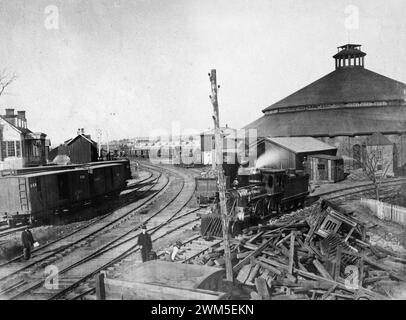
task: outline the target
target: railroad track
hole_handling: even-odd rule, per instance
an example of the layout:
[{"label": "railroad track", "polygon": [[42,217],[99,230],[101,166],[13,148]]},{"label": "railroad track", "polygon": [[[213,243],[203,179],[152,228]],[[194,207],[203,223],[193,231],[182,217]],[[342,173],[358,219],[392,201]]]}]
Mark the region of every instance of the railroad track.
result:
[{"label": "railroad track", "polygon": [[[374,191],[374,187],[372,183],[368,182],[362,185],[346,187],[338,190],[329,191],[321,193],[314,195],[310,195],[308,199],[311,201],[320,198],[324,198],[330,200],[343,199],[347,197],[351,197],[352,195],[359,194],[365,192]],[[396,187],[401,185],[406,182],[406,178],[398,178],[396,179],[382,182],[381,187],[383,190],[386,188]]]},{"label": "railroad track", "polygon": [[[133,229],[123,233],[95,251],[72,264],[68,265],[59,272],[59,276],[63,275],[63,288],[57,292],[50,292],[42,287],[44,280],[41,280],[32,286],[19,291],[10,298],[21,299],[35,295],[42,298],[51,299],[58,299],[62,298],[75,299],[81,299],[92,294],[95,288],[89,288],[89,280],[96,274],[101,271],[106,270],[110,272],[120,267],[127,258],[138,253],[139,249],[136,243],[139,233],[136,233],[138,227],[134,227]],[[194,209],[180,214],[186,207],[193,195],[179,207],[181,200],[176,200],[184,187],[183,183],[179,192],[166,204],[148,218],[143,221],[148,221],[154,244],[188,227],[199,220],[191,215],[200,209]],[[208,242],[202,239],[199,234],[187,240],[183,243],[189,252],[183,258],[179,263],[189,263],[212,248],[221,245],[222,241],[219,239],[212,242]],[[369,185],[350,187],[317,195],[323,197],[329,197],[329,199],[336,199],[348,196],[357,193],[373,190],[370,183]],[[403,183],[406,179],[400,179],[396,181],[389,181],[383,184],[383,186],[397,185]],[[9,287],[11,291],[16,291],[25,285],[20,281]],[[156,169],[158,167],[150,164],[142,164],[142,166]],[[92,271],[87,271],[83,275],[83,269]],[[168,208],[172,205],[172,209]],[[130,260],[134,262],[134,258]]]},{"label": "railroad track", "polygon": [[[21,259],[21,256],[15,258],[0,265],[0,284],[9,278],[18,276],[18,275],[39,265],[50,263],[54,260],[60,258],[65,255],[82,246],[88,241],[97,236],[100,232],[111,230],[114,226],[123,222],[147,206],[149,202],[155,198],[167,188],[170,179],[167,178],[161,185],[158,190],[145,198],[143,198],[138,202],[120,208],[85,225],[63,237],[55,240],[45,245],[33,250],[33,256],[31,261],[22,264],[14,263]],[[158,175],[152,179],[153,184],[142,188],[142,195],[148,192],[157,185],[162,175],[160,171]],[[124,210],[127,206],[128,208]]]},{"label": "railroad track", "polygon": [[[149,169],[145,170],[150,174],[146,177],[138,181],[133,182],[127,185],[127,187],[120,193],[124,195],[124,197],[129,198],[124,200],[124,203],[131,201],[134,201],[129,194],[139,190],[143,185],[144,184],[152,182],[151,179],[153,177],[153,173]],[[24,230],[26,227],[26,225],[25,225],[14,228],[5,227],[0,230],[0,239],[1,239],[11,234]],[[80,214],[80,212],[76,212],[76,214]],[[21,256],[17,257],[21,259]],[[117,209],[119,208],[118,206]]]},{"label": "railroad track", "polygon": [[[114,207],[114,208],[105,214],[85,224],[79,228],[63,236],[37,248],[32,251],[32,258],[34,258],[38,255],[44,252],[47,248],[47,252],[58,253],[57,249],[52,249],[55,245],[59,245],[63,241],[68,241],[71,237],[76,235],[86,229],[106,220],[112,216],[116,211],[121,209],[128,205],[129,201],[130,202],[136,201],[138,199],[142,199],[142,196],[153,188],[156,184],[161,176],[162,173],[159,173],[159,176],[151,177],[144,179],[144,184],[147,181],[152,184],[148,186],[146,184],[139,187],[133,188],[133,193],[140,190],[144,188],[141,194],[136,194],[135,198],[130,196],[124,203],[119,206]],[[0,264],[0,268],[9,265],[22,259],[24,256],[20,255],[4,263]],[[35,259],[33,263],[30,263],[24,267],[29,267],[38,262]],[[76,245],[76,241],[71,241],[70,244],[72,245]],[[117,219],[112,222],[117,222],[122,217],[118,217]],[[0,281],[4,278],[1,278],[2,274],[0,269]],[[147,202],[143,201],[140,206],[141,206]],[[47,259],[48,256],[42,258]]]},{"label": "railroad track", "polygon": [[[196,235],[183,242],[183,247],[187,251],[182,255],[180,256],[180,260],[176,263],[194,263],[196,259],[210,250],[219,246],[223,243],[222,239],[216,239],[210,242],[205,240],[199,235]],[[338,199],[372,190],[371,184],[366,184],[368,185],[349,187],[334,191],[326,192],[318,196],[320,196],[331,199]],[[96,288],[89,288],[89,283],[84,287],[82,287],[78,294],[76,293],[69,297],[71,299],[95,299],[94,293]],[[400,179],[396,181],[389,181],[383,184],[383,187],[397,186],[406,181],[406,179]],[[113,277],[121,272],[116,270],[119,263],[116,263],[115,268],[106,266],[108,275]],[[164,251],[158,254],[158,257],[162,258],[165,253]],[[104,270],[102,268],[98,271]]]},{"label": "railroad track", "polygon": [[[58,265],[59,271],[59,277],[64,276],[60,280],[71,282],[76,277],[71,275],[80,272],[91,270],[101,265],[112,256],[121,256],[127,252],[133,255],[133,250],[136,246],[138,235],[137,231],[140,224],[134,226],[126,224],[126,225],[117,225],[114,234],[99,236],[92,240],[104,244],[95,251],[92,247],[92,253],[80,256],[78,260],[73,263],[71,261],[67,262],[62,260]],[[194,186],[189,186],[189,191],[186,196],[182,192],[185,187],[183,183],[178,185],[179,189],[165,205],[159,207],[155,212],[141,223],[148,221],[154,233],[161,234],[159,233],[166,232],[164,226],[170,222],[181,220],[186,214],[176,217],[189,202],[193,196],[194,190]],[[22,299],[35,296],[43,298],[48,298],[57,297],[54,291],[43,292],[45,288],[43,288],[44,280],[38,280],[31,278],[33,285],[25,283],[14,283],[3,290],[7,294],[8,298]],[[189,215],[199,209],[194,209],[186,213]],[[88,278],[85,276],[80,279],[79,284]],[[194,219],[184,222],[185,225],[192,223]],[[65,289],[70,290],[68,285],[67,288],[59,291],[63,294]],[[75,287],[75,283],[70,285]],[[183,205],[179,206],[182,201]]]}]

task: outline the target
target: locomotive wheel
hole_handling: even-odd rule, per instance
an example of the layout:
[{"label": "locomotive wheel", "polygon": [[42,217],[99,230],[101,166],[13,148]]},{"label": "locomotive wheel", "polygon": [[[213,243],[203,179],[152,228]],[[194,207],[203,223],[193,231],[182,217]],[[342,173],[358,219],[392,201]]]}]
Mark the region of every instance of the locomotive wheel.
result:
[{"label": "locomotive wheel", "polygon": [[264,199],[261,199],[257,201],[254,208],[254,215],[257,217],[264,217],[265,213],[264,210],[265,212],[266,207]]},{"label": "locomotive wheel", "polygon": [[[278,214],[277,205],[276,207],[272,199],[269,199],[267,202],[266,209],[266,213],[267,215],[271,215],[273,216]],[[274,215],[273,212],[273,211],[276,211]]]}]

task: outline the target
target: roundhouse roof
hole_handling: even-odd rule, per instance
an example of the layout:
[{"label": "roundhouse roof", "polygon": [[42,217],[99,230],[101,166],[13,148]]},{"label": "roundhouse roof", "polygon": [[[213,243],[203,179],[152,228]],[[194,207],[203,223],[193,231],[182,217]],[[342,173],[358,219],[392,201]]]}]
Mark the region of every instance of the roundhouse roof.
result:
[{"label": "roundhouse roof", "polygon": [[283,108],[302,106],[343,103],[355,102],[399,100],[405,100],[406,96],[406,84],[392,79],[379,74],[359,66],[351,67],[339,68],[301,89],[281,100],[264,109],[263,112]]},{"label": "roundhouse roof", "polygon": [[392,133],[403,132],[406,130],[406,104],[397,106],[375,107],[366,107],[342,109],[330,109],[309,111],[293,112],[288,112],[265,115],[244,127],[246,129],[257,129],[257,137],[304,136],[326,136],[355,135],[370,134],[377,131],[384,133],[394,132]]}]

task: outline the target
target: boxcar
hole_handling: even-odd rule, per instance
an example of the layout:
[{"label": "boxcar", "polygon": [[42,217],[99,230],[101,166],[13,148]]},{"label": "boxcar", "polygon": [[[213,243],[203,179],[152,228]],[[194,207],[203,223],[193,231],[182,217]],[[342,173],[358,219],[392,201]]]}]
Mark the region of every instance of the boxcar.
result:
[{"label": "boxcar", "polygon": [[108,194],[116,194],[126,187],[126,180],[131,178],[130,162],[127,160],[119,160],[115,161],[90,163],[85,165],[68,167],[62,166],[63,170],[55,170],[54,166],[51,170],[41,170],[37,172],[29,172],[0,177],[0,220],[6,220],[11,227],[18,222],[26,222],[41,219],[60,210],[70,208],[81,204],[94,198],[102,197]]},{"label": "boxcar", "polygon": [[90,198],[90,193],[88,179],[88,171],[85,169],[71,169],[73,170],[53,171],[11,176],[4,177],[0,179],[0,188],[2,191],[0,194],[0,214],[3,220],[6,220],[11,227],[17,222],[27,222],[42,218],[60,209],[67,208]]}]

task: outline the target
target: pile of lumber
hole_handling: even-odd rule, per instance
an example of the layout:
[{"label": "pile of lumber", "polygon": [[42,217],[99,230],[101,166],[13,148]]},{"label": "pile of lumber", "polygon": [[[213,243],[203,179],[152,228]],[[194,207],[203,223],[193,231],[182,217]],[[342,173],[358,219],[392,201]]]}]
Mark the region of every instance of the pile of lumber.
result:
[{"label": "pile of lumber", "polygon": [[[317,229],[325,216],[325,206],[319,201],[311,207],[303,209],[275,220],[266,225],[251,227],[240,237],[231,241],[233,269],[236,283],[251,288],[250,294],[251,299],[272,300],[309,299],[317,300],[356,299],[397,299],[392,292],[392,288],[401,287],[406,288],[406,259],[404,255],[371,245],[368,240],[366,227],[359,223],[348,238],[341,234],[331,234],[326,237],[322,237],[316,234]],[[200,258],[200,264],[224,267],[224,260],[222,254],[224,249],[221,247]]]}]

